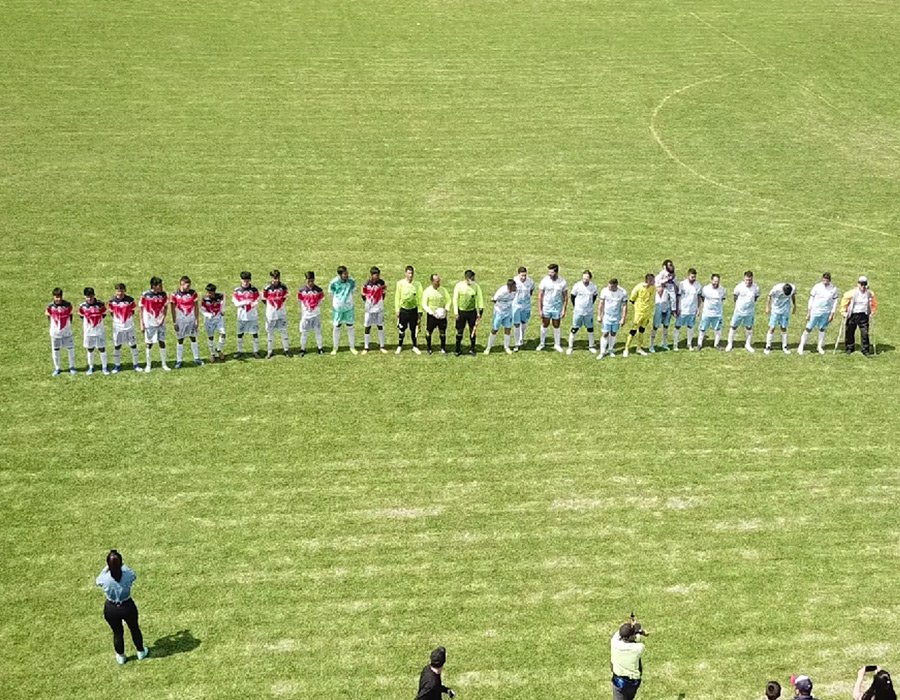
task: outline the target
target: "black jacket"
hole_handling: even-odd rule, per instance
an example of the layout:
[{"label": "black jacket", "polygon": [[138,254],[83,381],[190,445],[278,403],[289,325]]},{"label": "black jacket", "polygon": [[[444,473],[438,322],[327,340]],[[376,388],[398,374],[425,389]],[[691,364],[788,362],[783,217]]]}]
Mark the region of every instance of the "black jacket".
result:
[{"label": "black jacket", "polygon": [[447,693],[449,689],[441,683],[441,678],[440,674],[433,671],[430,666],[425,666],[420,676],[419,689],[417,694],[414,700],[440,700],[442,693]]}]

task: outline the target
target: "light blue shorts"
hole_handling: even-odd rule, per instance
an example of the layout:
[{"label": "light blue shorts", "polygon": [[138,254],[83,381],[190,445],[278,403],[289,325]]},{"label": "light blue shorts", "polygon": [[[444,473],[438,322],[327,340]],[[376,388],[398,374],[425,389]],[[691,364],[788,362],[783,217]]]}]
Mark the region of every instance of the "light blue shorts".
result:
[{"label": "light blue shorts", "polygon": [[514,309],[513,314],[513,324],[516,325],[526,324],[530,320],[531,316],[531,307],[525,307],[527,308]]},{"label": "light blue shorts", "polygon": [[814,330],[812,329],[824,330],[827,328],[828,324],[829,313],[819,315],[811,316],[807,326],[807,330]]},{"label": "light blue shorts", "polygon": [[654,310],[653,327],[658,328],[662,326],[668,327],[671,321],[672,313],[671,309],[664,311],[662,310],[662,306],[656,305]]},{"label": "light blue shorts", "polygon": [[561,310],[542,310],[542,318],[546,318],[552,320],[557,320],[561,319]]},{"label": "light blue shorts", "polygon": [[513,314],[500,315],[494,314],[492,321],[492,331],[497,332],[500,328],[509,329],[513,326]]},{"label": "light blue shorts", "polygon": [[601,327],[603,333],[608,333],[614,335],[618,333],[620,329],[620,323],[617,321],[608,321],[604,320]]},{"label": "light blue shorts", "polygon": [[789,323],[790,317],[790,313],[771,313],[769,320],[769,328],[787,328]]},{"label": "light blue shorts", "polygon": [[749,329],[753,327],[755,319],[755,313],[739,314],[736,313],[732,316],[730,326],[733,328],[737,328],[742,326]]},{"label": "light blue shorts", "polygon": [[699,328],[702,333],[708,330],[720,331],[723,326],[723,316],[718,316],[712,317],[701,317]]},{"label": "light blue shorts", "polygon": [[573,323],[572,328],[577,329],[583,327],[587,328],[592,331],[594,326],[593,319],[593,314],[579,314],[573,316]]},{"label": "light blue shorts", "polygon": [[695,324],[696,314],[683,314],[678,316],[675,323],[675,327],[678,328],[684,327],[693,328]]},{"label": "light blue shorts", "polygon": [[354,323],[354,310],[352,309],[334,309],[332,315],[333,323],[334,327],[343,324],[351,327]]}]

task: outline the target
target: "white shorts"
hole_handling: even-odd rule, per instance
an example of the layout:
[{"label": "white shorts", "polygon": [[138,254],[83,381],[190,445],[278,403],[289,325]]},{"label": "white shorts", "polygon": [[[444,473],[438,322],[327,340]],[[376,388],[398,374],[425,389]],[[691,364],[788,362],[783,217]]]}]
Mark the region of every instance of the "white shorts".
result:
[{"label": "white shorts", "polygon": [[364,314],[364,327],[378,326],[379,327],[384,325],[384,321],[385,313],[383,309],[376,311],[366,311]]},{"label": "white shorts", "polygon": [[122,345],[135,346],[136,344],[136,337],[134,327],[124,330],[113,331],[113,345],[116,347],[121,347]]},{"label": "white shorts", "polygon": [[210,319],[204,319],[204,326],[207,337],[212,338],[217,331],[220,335],[225,335],[225,328],[224,319],[221,315]]},{"label": "white shorts", "polygon": [[145,326],[144,331],[144,336],[146,344],[153,344],[157,342],[165,343],[166,329],[165,325],[159,325],[157,326]]},{"label": "white shorts", "polygon": [[315,316],[313,317],[305,318],[301,319],[300,326],[300,333],[313,331],[321,329],[321,316]]},{"label": "white shorts", "polygon": [[64,336],[51,336],[51,346],[53,350],[58,350],[62,348],[70,349],[74,348],[74,338],[72,334]]},{"label": "white shorts", "polygon": [[106,348],[106,339],[105,335],[85,335],[83,346],[88,349],[102,348]]},{"label": "white shorts", "polygon": [[192,317],[180,320],[175,322],[175,332],[177,340],[182,340],[187,337],[197,337],[198,325],[196,319]]},{"label": "white shorts", "polygon": [[248,320],[244,321],[238,320],[237,325],[237,334],[240,335],[247,333],[254,335],[258,334],[259,328],[258,320]]},{"label": "white shorts", "polygon": [[267,319],[265,325],[267,333],[273,333],[276,331],[287,331],[287,322],[286,318],[282,317],[283,318]]}]

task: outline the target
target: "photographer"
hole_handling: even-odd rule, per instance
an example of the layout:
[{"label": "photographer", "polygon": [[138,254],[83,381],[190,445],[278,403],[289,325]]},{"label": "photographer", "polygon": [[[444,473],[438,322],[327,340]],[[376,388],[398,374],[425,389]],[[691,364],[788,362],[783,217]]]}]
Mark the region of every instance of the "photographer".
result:
[{"label": "photographer", "polygon": [[648,635],[648,631],[643,628],[641,624],[635,621],[633,614],[631,620],[621,625],[617,632],[611,638],[611,661],[610,665],[612,673],[611,683],[613,700],[633,700],[641,684],[642,672],[642,656],[646,646],[637,639]]},{"label": "photographer", "polygon": [[[896,700],[896,693],[893,687],[891,676],[886,670],[881,669],[875,665],[871,665],[860,668],[857,679],[853,692],[853,696],[854,700]],[[868,689],[864,692],[862,689],[866,674],[870,672],[874,673],[872,683]]]},{"label": "photographer", "polygon": [[455,697],[455,692],[448,687],[443,685],[441,675],[443,667],[446,661],[446,649],[441,646],[431,652],[429,664],[424,667],[420,676],[419,689],[414,700],[440,700],[442,694],[447,694],[451,700]]}]

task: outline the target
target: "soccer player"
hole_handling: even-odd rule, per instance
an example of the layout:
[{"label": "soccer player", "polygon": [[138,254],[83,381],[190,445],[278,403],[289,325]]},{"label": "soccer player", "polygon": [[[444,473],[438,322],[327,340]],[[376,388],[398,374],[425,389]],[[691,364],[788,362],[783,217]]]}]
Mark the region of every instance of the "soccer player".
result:
[{"label": "soccer player", "polygon": [[140,300],[141,313],[139,318],[141,332],[143,333],[146,346],[146,359],[144,372],[149,373],[152,367],[151,352],[153,345],[158,343],[162,369],[169,372],[165,339],[165,320],[168,304],[168,296],[163,289],[163,281],[158,277],[151,277],[149,284],[150,288],[142,293]]},{"label": "soccer player", "polygon": [[356,281],[350,277],[347,268],[342,265],[337,268],[337,276],[330,281],[329,290],[332,297],[333,341],[332,355],[336,355],[338,350],[341,326],[345,326],[348,339],[350,353],[356,356],[357,352],[355,345],[354,310],[354,294],[356,287]]},{"label": "soccer player", "polygon": [[634,306],[634,315],[622,357],[628,357],[632,343],[637,335],[637,354],[646,356],[647,352],[643,348],[644,334],[647,328],[651,326],[654,312],[656,290],[654,273],[646,273],[644,281],[635,286],[629,296],[629,300]]},{"label": "soccer player", "polygon": [[535,350],[540,351],[544,349],[546,342],[547,328],[553,323],[554,349],[558,352],[562,353],[560,324],[566,313],[569,301],[567,293],[568,289],[566,280],[559,276],[559,266],[551,263],[548,268],[548,273],[541,281],[538,288],[539,290],[538,303],[541,315],[540,341]]},{"label": "soccer player", "polygon": [[422,297],[423,291],[421,283],[413,278],[415,273],[413,265],[407,265],[405,269],[405,278],[397,282],[395,297],[395,309],[398,327],[398,343],[395,354],[400,354],[407,329],[409,330],[413,354],[419,355],[420,351],[417,345],[417,334],[420,324],[419,314],[422,310]]},{"label": "soccer player", "polygon": [[714,349],[719,350],[723,325],[724,307],[724,301],[727,296],[727,289],[721,285],[720,274],[712,274],[709,284],[705,285],[701,290],[700,299],[701,306],[699,332],[697,350],[702,350],[706,330],[714,330]]},{"label": "soccer player", "polygon": [[[223,349],[225,344],[226,334],[224,318],[224,295],[218,292],[215,284],[210,283],[205,286],[206,294],[200,299],[200,311],[204,318],[204,327],[207,336],[211,362],[224,361]],[[216,345],[215,337],[217,333],[219,337]]]},{"label": "soccer player", "polygon": [[798,348],[798,355],[804,355],[805,347],[809,335],[814,329],[818,330],[818,349],[819,354],[825,355],[824,343],[827,328],[833,319],[838,306],[839,292],[836,286],[832,284],[830,272],[824,272],[821,281],[813,286],[810,292],[806,317],[806,324],[805,329],[801,336]]},{"label": "soccer player", "polygon": [[259,291],[252,283],[252,274],[248,271],[241,271],[240,276],[241,284],[232,291],[232,303],[237,309],[237,359],[243,359],[243,337],[245,333],[251,333],[252,339],[253,357],[259,358],[259,330],[258,307],[261,297]]},{"label": "soccer player", "polygon": [[270,283],[264,288],[262,296],[266,304],[265,312],[266,316],[267,348],[266,359],[272,359],[273,355],[274,337],[276,330],[281,335],[284,357],[290,357],[286,301],[289,295],[289,290],[281,281],[280,270],[274,268],[270,273]]},{"label": "soccer player", "polygon": [[191,287],[191,279],[187,276],[181,276],[179,284],[179,289],[172,294],[171,301],[171,308],[177,341],[175,369],[180,369],[183,363],[184,339],[190,338],[191,349],[195,365],[202,366],[197,338],[199,324],[198,295]]},{"label": "soccer player", "polygon": [[756,352],[752,346],[752,330],[755,318],[755,306],[760,294],[759,286],[754,282],[753,272],[749,270],[744,273],[744,282],[736,287],[733,294],[735,306],[729,329],[728,341],[725,350],[731,352],[736,331],[739,326],[745,326],[745,349],[751,353]]},{"label": "soccer player", "polygon": [[526,267],[520,265],[516,278],[517,295],[513,305],[513,320],[515,336],[514,352],[524,347],[526,327],[531,315],[531,300],[534,290],[534,280],[528,275]]},{"label": "soccer player", "polygon": [[573,322],[569,337],[567,355],[573,354],[574,341],[579,328],[586,327],[588,336],[588,351],[593,354],[597,351],[594,345],[594,305],[598,296],[598,289],[592,281],[592,274],[591,270],[584,270],[581,279],[573,285],[570,296],[573,307]]},{"label": "soccer player", "polygon": [[617,278],[612,278],[600,294],[600,301],[597,318],[601,323],[601,334],[600,349],[597,359],[601,359],[608,353],[610,357],[615,357],[614,348],[618,331],[625,322],[627,315],[627,309],[628,295],[625,289],[619,286]]},{"label": "soccer player", "polygon": [[63,290],[58,287],[52,290],[53,301],[45,309],[45,314],[49,319],[49,331],[51,342],[51,350],[54,369],[53,376],[61,375],[60,358],[60,351],[62,347],[67,348],[69,373],[73,375],[77,373],[75,366],[75,353],[73,333],[71,324],[73,312],[72,304],[63,298]]},{"label": "soccer player", "polygon": [[317,344],[317,350],[320,355],[324,353],[320,313],[321,305],[325,295],[323,290],[316,285],[314,271],[308,271],[305,276],[306,284],[298,290],[297,296],[301,311],[300,330],[300,357],[305,356],[307,335],[310,331],[314,331]]},{"label": "soccer player", "polygon": [[514,279],[509,279],[507,283],[498,288],[492,298],[494,306],[491,334],[489,334],[484,354],[489,354],[493,346],[500,328],[504,328],[504,349],[507,354],[514,353],[510,346],[510,338],[513,325],[513,304],[516,297],[516,283]]},{"label": "soccer player", "polygon": [[369,350],[371,326],[376,326],[378,332],[379,348],[382,353],[388,353],[385,344],[384,319],[384,302],[387,288],[385,283],[380,276],[380,269],[373,266],[370,270],[370,278],[362,287],[362,297],[364,301],[364,346],[362,352],[364,356]]},{"label": "soccer player", "polygon": [[468,325],[470,344],[469,354],[474,356],[476,352],[475,347],[478,323],[483,315],[484,307],[483,293],[480,286],[475,282],[475,272],[469,268],[464,274],[464,280],[459,282],[455,285],[452,297],[452,304],[455,317],[456,339],[456,355],[460,356],[462,352],[462,341],[464,331]]},{"label": "soccer player", "polygon": [[649,350],[652,354],[656,352],[656,338],[658,330],[662,327],[662,342],[661,349],[668,350],[668,343],[667,345],[669,327],[673,313],[672,296],[669,291],[667,282],[661,280],[659,275],[655,279],[654,312],[649,346]]},{"label": "soccer player", "polygon": [[441,354],[446,354],[446,343],[447,319],[451,308],[452,302],[449,292],[441,284],[441,279],[439,275],[431,274],[431,284],[423,291],[422,300],[423,309],[426,314],[426,341],[428,355],[432,354],[432,338],[434,329],[438,329],[441,349]]},{"label": "soccer player", "polygon": [[689,268],[687,277],[678,286],[678,311],[675,323],[673,342],[673,350],[678,351],[681,328],[687,327],[686,349],[690,351],[694,350],[693,343],[694,326],[699,310],[699,301],[702,287],[697,280],[697,272],[695,268]]},{"label": "soccer player", "polygon": [[100,356],[103,375],[108,375],[105,327],[104,320],[107,314],[106,304],[96,298],[94,288],[88,287],[83,289],[84,301],[79,305],[78,314],[83,320],[84,346],[87,351],[87,375],[93,374],[93,350],[98,348]]},{"label": "soccer player", "polygon": [[787,329],[790,317],[796,310],[795,286],[789,283],[779,283],[774,286],[767,296],[766,305],[766,312],[769,316],[769,322],[764,353],[769,355],[776,326],[781,327],[782,349],[785,354],[789,354]]},{"label": "soccer player", "polygon": [[136,303],[133,297],[127,295],[126,285],[118,282],[115,286],[114,295],[108,303],[108,308],[112,317],[113,326],[114,362],[112,373],[118,373],[121,369],[121,349],[123,344],[129,345],[132,355],[134,371],[141,372],[142,369],[139,364],[139,352],[135,333],[134,316],[136,309]]}]

